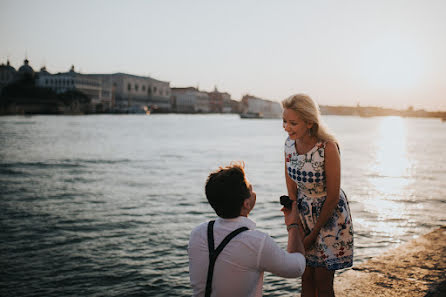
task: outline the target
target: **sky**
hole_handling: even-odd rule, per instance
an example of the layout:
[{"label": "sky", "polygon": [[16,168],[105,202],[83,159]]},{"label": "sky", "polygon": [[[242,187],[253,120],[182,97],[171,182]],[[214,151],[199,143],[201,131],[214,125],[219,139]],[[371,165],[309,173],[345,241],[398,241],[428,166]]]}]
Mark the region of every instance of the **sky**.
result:
[{"label": "sky", "polygon": [[76,71],[84,73],[111,73],[120,72],[151,77],[170,82],[171,87],[193,86],[205,91],[210,91],[217,87],[219,91],[228,92],[235,101],[247,94],[270,100],[279,101],[295,93],[307,93],[321,105],[374,106],[402,109],[409,108],[446,111],[446,0],[315,0],[311,1],[291,0],[128,0],[124,1],[106,0],[79,0],[75,1],[57,0],[0,0],[0,64],[8,61],[17,69],[27,57],[35,71],[44,66],[51,73],[68,71],[73,64]]}]

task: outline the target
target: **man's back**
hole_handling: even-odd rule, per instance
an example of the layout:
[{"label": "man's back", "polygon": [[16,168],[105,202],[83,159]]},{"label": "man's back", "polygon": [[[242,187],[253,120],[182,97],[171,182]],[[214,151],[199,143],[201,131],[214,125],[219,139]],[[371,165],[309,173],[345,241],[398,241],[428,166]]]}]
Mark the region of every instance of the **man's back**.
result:
[{"label": "man's back", "polygon": [[[250,230],[241,233],[231,240],[218,257],[215,264],[212,286],[212,296],[262,296],[263,272],[268,271],[283,277],[296,277],[301,276],[305,268],[305,259],[303,255],[296,253],[291,254],[284,251],[265,233],[255,230],[255,223],[246,217],[238,217],[233,219],[217,219],[214,226],[214,244],[216,248],[228,234],[237,229],[244,226],[248,227]],[[190,277],[194,296],[204,296],[209,260],[207,233],[207,223],[203,223],[192,231],[189,244],[189,261]]]}]

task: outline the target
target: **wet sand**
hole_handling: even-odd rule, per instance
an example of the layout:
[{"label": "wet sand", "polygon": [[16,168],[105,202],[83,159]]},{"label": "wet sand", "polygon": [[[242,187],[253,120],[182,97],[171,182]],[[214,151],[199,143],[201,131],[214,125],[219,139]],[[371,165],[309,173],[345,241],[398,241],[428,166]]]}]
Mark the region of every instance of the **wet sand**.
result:
[{"label": "wet sand", "polygon": [[402,245],[366,262],[354,267],[335,278],[335,291],[337,297],[356,296],[391,296],[404,297],[408,296],[413,297],[433,297],[446,296],[446,225],[440,228]]}]

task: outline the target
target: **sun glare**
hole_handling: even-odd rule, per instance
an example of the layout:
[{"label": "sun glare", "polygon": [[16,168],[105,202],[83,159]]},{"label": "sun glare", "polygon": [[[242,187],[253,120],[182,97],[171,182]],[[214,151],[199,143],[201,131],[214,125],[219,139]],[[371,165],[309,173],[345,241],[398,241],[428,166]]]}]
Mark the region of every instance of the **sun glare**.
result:
[{"label": "sun glare", "polygon": [[410,181],[409,175],[410,173],[411,163],[408,158],[406,141],[407,137],[407,129],[405,119],[398,117],[382,117],[375,142],[375,163],[371,169],[371,173],[368,179],[371,187],[371,193],[373,193],[367,200],[363,201],[364,206],[367,211],[377,216],[377,222],[375,222],[373,227],[375,231],[385,234],[391,237],[402,231],[398,229],[401,223],[401,219],[406,216],[407,210],[398,200],[402,198]]},{"label": "sun glare", "polygon": [[378,191],[387,194],[394,195],[400,193],[404,187],[408,185],[408,172],[411,166],[407,156],[407,150],[406,137],[407,131],[404,118],[398,117],[386,117],[381,120],[379,132],[379,137],[376,141],[376,151],[375,164],[372,168],[376,175],[370,181]]},{"label": "sun glare", "polygon": [[424,67],[424,63],[421,55],[416,47],[415,43],[406,41],[396,37],[392,38],[382,39],[377,42],[368,45],[364,48],[362,58],[362,74],[367,83],[373,87],[380,89],[393,90],[410,89],[415,87],[420,84],[423,77]]}]

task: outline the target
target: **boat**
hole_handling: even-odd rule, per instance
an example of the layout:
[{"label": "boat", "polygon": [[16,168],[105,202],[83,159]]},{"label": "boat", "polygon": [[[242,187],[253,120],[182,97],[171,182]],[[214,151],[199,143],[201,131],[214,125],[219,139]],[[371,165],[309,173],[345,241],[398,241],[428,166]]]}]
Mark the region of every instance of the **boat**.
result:
[{"label": "boat", "polygon": [[249,113],[241,113],[240,116],[241,119],[260,119],[264,118],[262,113],[260,112],[255,112],[257,113],[251,112],[247,112]]},{"label": "boat", "polygon": [[151,110],[148,106],[144,106],[143,108],[146,115],[150,115],[151,111]]}]

